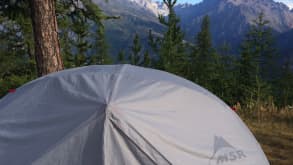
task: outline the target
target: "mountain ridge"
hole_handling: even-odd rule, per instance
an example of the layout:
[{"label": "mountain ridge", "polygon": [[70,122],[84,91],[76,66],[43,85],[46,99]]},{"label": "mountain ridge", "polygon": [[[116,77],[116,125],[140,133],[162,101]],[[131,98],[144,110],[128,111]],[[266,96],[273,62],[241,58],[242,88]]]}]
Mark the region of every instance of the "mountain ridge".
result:
[{"label": "mountain ridge", "polygon": [[[139,34],[142,41],[147,46],[147,41],[149,30],[152,30],[154,34],[158,36],[163,33],[164,26],[161,24],[159,22],[156,12],[149,8],[151,4],[152,0],[110,0],[106,3],[105,0],[93,0],[93,2],[99,6],[103,10],[106,15],[115,16],[119,16],[119,19],[107,20],[103,22],[106,28],[106,39],[110,46],[110,53],[116,55],[120,51],[124,50],[126,52],[130,50],[135,33]],[[144,2],[146,3],[139,4],[140,1]]]},{"label": "mountain ridge", "polygon": [[[214,46],[219,48],[223,45],[230,45],[233,53],[239,54],[240,45],[245,35],[261,11],[263,11],[266,19],[270,21],[270,26],[276,38],[279,35],[293,29],[293,10],[289,10],[287,6],[282,3],[276,2],[272,0],[204,0],[203,2],[196,4],[177,4],[174,9],[181,20],[182,29],[185,33],[186,39],[189,42],[194,42],[195,35],[199,32],[202,19],[205,15],[210,15],[211,31]],[[114,45],[111,49],[116,55],[118,50],[126,49],[126,51],[130,50],[135,32],[139,35],[143,43],[147,48],[147,39],[149,30],[152,30],[155,35],[162,36],[165,28],[159,21],[157,15],[161,10],[167,11],[162,2],[155,2],[151,0],[112,0],[106,3],[104,0],[94,0],[106,14],[111,15],[120,16],[120,19],[108,20],[104,22],[106,29],[108,42]]]},{"label": "mountain ridge", "polygon": [[288,31],[293,28],[293,14],[286,5],[269,0],[205,0],[198,4],[197,4],[182,8],[180,6],[174,7],[177,14],[181,19],[181,25],[186,34],[188,41],[193,42],[195,35],[199,32],[202,19],[205,15],[209,15],[211,24],[211,28],[210,30],[213,38],[213,42],[214,46],[219,47],[223,44],[228,44],[235,49],[234,52],[238,50],[235,50],[240,47],[240,44],[245,34],[253,24],[253,20],[257,19],[258,16],[262,11],[265,15],[265,19],[271,22],[269,25],[276,36],[280,34]]}]

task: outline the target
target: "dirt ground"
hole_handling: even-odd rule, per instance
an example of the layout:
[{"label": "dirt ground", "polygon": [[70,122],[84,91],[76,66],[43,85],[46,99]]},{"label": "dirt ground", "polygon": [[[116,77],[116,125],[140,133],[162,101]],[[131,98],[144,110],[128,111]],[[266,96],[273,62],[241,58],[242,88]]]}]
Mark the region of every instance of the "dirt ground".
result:
[{"label": "dirt ground", "polygon": [[291,124],[287,122],[275,121],[271,121],[261,122],[254,120],[244,119],[245,122],[253,133],[261,145],[270,162],[271,165],[293,165],[293,124]]}]

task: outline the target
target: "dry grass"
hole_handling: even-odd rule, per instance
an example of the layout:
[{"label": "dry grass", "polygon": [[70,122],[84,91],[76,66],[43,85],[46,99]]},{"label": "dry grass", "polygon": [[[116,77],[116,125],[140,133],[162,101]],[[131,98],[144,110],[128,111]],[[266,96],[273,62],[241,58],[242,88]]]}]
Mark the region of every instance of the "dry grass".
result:
[{"label": "dry grass", "polygon": [[263,149],[269,160],[272,165],[293,165],[293,109],[290,107],[285,108],[280,110],[274,107],[257,106],[257,108],[253,108],[239,111],[240,116],[242,117],[244,121],[255,135],[257,139],[261,144]]}]

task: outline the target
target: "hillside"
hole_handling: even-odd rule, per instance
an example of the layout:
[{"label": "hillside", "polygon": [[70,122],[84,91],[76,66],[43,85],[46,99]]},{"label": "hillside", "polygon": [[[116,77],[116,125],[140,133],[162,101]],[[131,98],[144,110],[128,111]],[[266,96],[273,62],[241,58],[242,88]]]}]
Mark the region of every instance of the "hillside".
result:
[{"label": "hillside", "polygon": [[[213,41],[213,45],[217,47],[228,44],[233,52],[239,54],[239,48],[245,34],[258,16],[260,12],[264,12],[265,16],[265,19],[270,21],[270,25],[277,40],[278,46],[282,54],[288,55],[292,52],[289,40],[288,34],[293,27],[293,10],[290,10],[286,5],[270,0],[205,0],[197,5],[187,4],[178,4],[175,8],[177,14],[180,18],[182,28],[185,33],[186,40],[190,42],[194,42],[194,37],[200,29],[200,25],[203,17],[208,14],[211,20],[211,30]],[[110,20],[105,21],[108,42],[110,46],[111,53],[115,55],[121,50],[128,51],[131,47],[133,38],[135,33],[138,33],[143,44],[147,47],[147,36],[150,29],[158,36],[162,35],[164,28],[159,22],[157,16],[159,14],[167,15],[166,7],[161,3],[150,0],[113,0],[106,2],[103,0],[94,0],[95,3],[99,5],[104,12],[109,15],[120,16],[120,19]]]},{"label": "hillside", "polygon": [[213,37],[213,41],[216,46],[220,46],[224,43],[227,43],[231,45],[231,47],[238,47],[244,35],[248,31],[249,27],[258,16],[260,12],[264,12],[266,20],[270,21],[270,26],[273,30],[276,35],[281,33],[286,32],[293,28],[293,14],[286,5],[269,0],[204,0],[203,2],[195,5],[179,5],[175,8],[177,13],[181,19],[181,23],[183,28],[187,35],[187,39],[191,41],[194,39],[195,34],[199,31],[200,25],[202,19],[204,15],[209,15],[211,20],[211,32]]},{"label": "hillside", "polygon": [[110,46],[111,52],[116,55],[120,50],[129,50],[135,33],[138,33],[140,37],[143,41],[147,40],[148,33],[150,29],[154,32],[154,34],[160,35],[163,31],[163,26],[159,22],[157,16],[158,13],[164,13],[164,11],[160,11],[160,7],[155,5],[158,5],[150,0],[113,0],[106,2],[103,0],[94,0],[95,3],[99,5],[102,10],[108,15],[120,16],[120,19],[108,20],[104,22],[106,27],[107,40]]}]

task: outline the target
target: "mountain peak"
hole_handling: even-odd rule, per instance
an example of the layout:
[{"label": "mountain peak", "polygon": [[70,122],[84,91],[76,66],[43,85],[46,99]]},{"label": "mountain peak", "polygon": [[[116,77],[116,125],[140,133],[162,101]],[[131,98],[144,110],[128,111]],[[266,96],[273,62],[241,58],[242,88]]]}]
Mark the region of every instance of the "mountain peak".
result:
[{"label": "mountain peak", "polygon": [[176,5],[176,7],[183,8],[187,8],[192,6],[194,4],[186,3],[180,3]]},{"label": "mountain peak", "polygon": [[[215,12],[215,11],[220,12],[224,10],[238,10],[237,14],[245,19],[247,23],[252,24],[253,24],[253,20],[255,20],[262,11],[265,15],[265,19],[269,21],[269,26],[278,32],[284,32],[289,30],[293,28],[293,15],[288,6],[280,2],[276,2],[273,0],[219,0],[203,0],[202,4],[204,5],[202,6],[213,6],[214,11],[210,11],[211,12]],[[207,13],[209,13],[209,11],[204,11]],[[237,18],[233,18],[236,19],[237,21]],[[217,2],[219,3],[214,3]],[[224,11],[227,12],[229,11]]]},{"label": "mountain peak", "polygon": [[128,0],[131,2],[135,4],[140,7],[149,11],[155,15],[158,16],[159,14],[163,15],[167,15],[168,13],[167,7],[165,6],[163,2],[154,2],[151,0]]},{"label": "mountain peak", "polygon": [[222,0],[230,3],[231,3],[235,5],[243,5],[250,6],[258,4],[261,5],[265,6],[270,7],[278,6],[282,8],[288,8],[289,10],[289,7],[282,3],[273,1],[274,0]]},{"label": "mountain peak", "polygon": [[259,15],[262,11],[264,14],[264,19],[269,21],[268,27],[271,27],[274,34],[282,33],[288,31],[293,28],[293,12],[289,10],[289,8],[282,3],[276,2],[272,0],[203,0],[201,3],[184,8],[176,7],[175,9],[177,13],[181,20],[182,28],[185,31],[187,40],[191,41],[195,38],[192,37],[199,32],[202,19],[205,15],[209,15],[211,24],[211,31],[213,38],[213,42],[215,46],[221,46],[222,43],[228,43],[234,48],[238,47],[241,41],[250,26],[254,24],[254,20],[258,18]]}]

